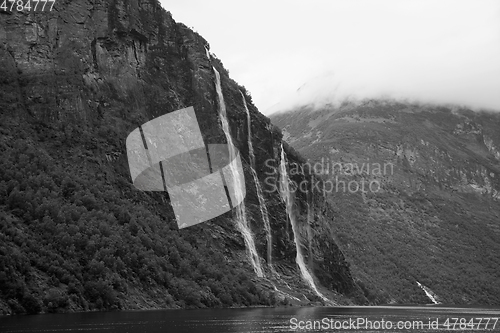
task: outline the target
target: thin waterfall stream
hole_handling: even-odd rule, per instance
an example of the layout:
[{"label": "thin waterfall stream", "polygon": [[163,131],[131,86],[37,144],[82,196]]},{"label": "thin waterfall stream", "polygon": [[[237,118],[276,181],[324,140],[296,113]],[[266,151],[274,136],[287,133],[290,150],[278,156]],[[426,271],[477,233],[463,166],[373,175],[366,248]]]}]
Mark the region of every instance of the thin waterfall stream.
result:
[{"label": "thin waterfall stream", "polygon": [[[263,277],[264,275],[261,265],[260,258],[257,252],[255,245],[254,237],[248,224],[246,216],[246,209],[244,201],[244,194],[241,189],[242,189],[241,178],[244,182],[244,175],[241,175],[237,167],[231,163],[230,165],[235,191],[236,201],[241,204],[236,205],[236,225],[243,237],[245,243],[249,258],[255,272],[258,277]],[[223,130],[226,137],[231,162],[236,158],[236,150],[233,142],[227,117],[225,102],[223,97],[220,76],[219,72],[213,67],[214,72],[216,76],[216,91],[218,96],[219,112]]]},{"label": "thin waterfall stream", "polygon": [[251,123],[251,119],[249,110],[244,96],[240,90],[247,116],[248,132],[248,142],[250,161],[251,171],[255,185],[256,187],[260,210],[263,221],[264,227],[266,232],[267,244],[267,261],[268,265],[272,268],[272,239],[271,228],[268,213],[267,207],[266,206],[262,188],[255,169],[256,165],[254,152],[252,140]]},{"label": "thin waterfall stream", "polygon": [[302,278],[314,292],[318,296],[324,301],[328,303],[333,303],[322,295],[316,286],[313,278],[305,264],[299,237],[299,232],[295,215],[293,211],[293,201],[289,186],[289,178],[287,173],[285,152],[281,144],[280,176],[280,182],[281,196],[286,205],[286,209],[290,222],[294,236],[294,240],[296,247],[296,262],[300,270]]}]

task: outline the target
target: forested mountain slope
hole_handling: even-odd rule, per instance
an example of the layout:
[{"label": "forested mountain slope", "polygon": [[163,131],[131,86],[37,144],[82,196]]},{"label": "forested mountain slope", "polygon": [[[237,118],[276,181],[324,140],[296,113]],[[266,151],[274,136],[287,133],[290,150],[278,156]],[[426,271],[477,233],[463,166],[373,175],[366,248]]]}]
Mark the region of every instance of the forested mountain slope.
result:
[{"label": "forested mountain slope", "polygon": [[[264,182],[270,165],[278,166],[281,153],[281,133],[253,105],[249,93],[230,78],[220,61],[212,54],[207,57],[208,42],[182,24],[175,22],[156,0],[70,0],[57,0],[53,12],[0,12],[0,313],[105,309],[126,309],[172,307],[203,307],[321,303],[320,299],[303,280],[295,261],[297,250],[285,205],[279,192]],[[219,72],[233,141],[241,153],[245,175],[247,216],[265,275],[258,279],[249,263],[246,246],[230,212],[208,222],[179,231],[167,192],[141,192],[132,186],[124,142],[128,134],[142,124],[161,115],[193,105],[206,144],[226,142],[219,115],[214,67]],[[311,208],[308,221],[305,200],[299,193],[294,202],[300,245],[308,234],[307,264],[323,294],[333,301],[346,303],[366,301],[351,276],[347,262],[334,241],[329,221],[332,217],[332,209],[319,197]],[[273,272],[266,261],[268,244],[255,184],[252,177],[248,144],[251,139],[255,148],[255,169],[263,188],[271,227]],[[301,158],[285,146],[287,164]],[[248,114],[251,120],[252,138],[248,134]],[[276,183],[280,173],[274,172],[271,177]],[[291,178],[307,179],[297,174]]]}]

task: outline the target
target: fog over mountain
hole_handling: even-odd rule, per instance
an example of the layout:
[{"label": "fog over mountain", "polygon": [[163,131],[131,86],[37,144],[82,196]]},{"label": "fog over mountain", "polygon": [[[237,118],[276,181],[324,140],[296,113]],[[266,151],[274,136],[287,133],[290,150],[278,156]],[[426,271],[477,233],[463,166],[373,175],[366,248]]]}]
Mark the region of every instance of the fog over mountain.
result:
[{"label": "fog over mountain", "polygon": [[217,0],[212,2],[192,1],[188,4],[180,1],[169,1],[168,6],[175,18],[202,32],[210,42],[211,51],[221,57],[234,78],[247,87],[260,110],[267,114],[294,104],[318,103],[332,99],[331,91],[336,90],[336,98],[354,95],[361,98],[388,97],[414,99],[425,102],[460,104],[475,108],[500,109],[500,1],[479,1],[464,0],[454,1],[397,1],[393,0],[375,1],[311,1],[306,4],[295,1],[274,1],[268,4],[260,0],[246,4]]},{"label": "fog over mountain", "polygon": [[[266,110],[268,114],[286,112],[307,107],[311,107],[315,110],[319,110],[325,107],[338,107],[345,102],[359,104],[367,100],[373,99],[384,100],[391,100],[405,103],[418,104],[447,105],[451,107],[466,107],[475,111],[481,111],[498,112],[500,109],[495,103],[488,103],[488,99],[486,96],[483,100],[479,100],[480,96],[486,95],[486,92],[478,91],[477,95],[463,93],[463,94],[448,92],[437,89],[417,89],[418,88],[405,90],[396,88],[392,89],[374,84],[358,84],[349,79],[344,81],[332,72],[325,72],[324,74],[314,77],[303,84],[295,91],[284,96],[281,101],[275,104]],[[477,102],[473,99],[478,96]]]},{"label": "fog over mountain", "polygon": [[[38,11],[9,0],[0,10],[0,332],[25,331],[25,317],[11,320],[2,315],[90,311],[305,306],[295,317],[315,317],[319,306],[384,305],[425,304],[499,306],[500,297],[500,113],[474,112],[467,108],[402,103],[388,98],[472,105],[476,108],[499,109],[500,3],[496,1],[347,1],[204,2],[195,0],[186,3],[155,0],[67,0],[54,2],[54,10]],[[190,318],[181,327],[159,315],[160,321],[104,318],[107,326],[63,317],[76,328],[66,329],[51,319],[33,320],[37,331],[86,331],[171,332],[266,332],[272,316],[281,321],[275,331],[285,331],[285,313],[280,310],[269,316],[259,308],[253,313],[264,319],[260,329],[249,312],[234,309],[227,326],[207,311],[200,318],[178,311],[178,318]],[[261,113],[311,104],[320,105],[381,96],[385,98],[316,109],[310,107],[268,116]],[[317,164],[326,161],[335,172],[318,171]],[[361,315],[343,307],[337,312],[347,316]],[[213,146],[228,148],[218,155]],[[142,329],[145,322],[158,330]],[[321,317],[339,318],[323,311]]]}]

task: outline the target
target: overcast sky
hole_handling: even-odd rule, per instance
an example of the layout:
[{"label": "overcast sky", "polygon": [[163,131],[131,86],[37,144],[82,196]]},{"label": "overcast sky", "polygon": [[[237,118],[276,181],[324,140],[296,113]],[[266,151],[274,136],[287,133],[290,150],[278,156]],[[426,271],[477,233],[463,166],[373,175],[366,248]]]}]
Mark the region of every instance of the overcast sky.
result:
[{"label": "overcast sky", "polygon": [[260,111],[266,114],[297,104],[335,100],[348,96],[363,97],[389,96],[435,102],[465,104],[474,107],[500,109],[500,0],[269,0],[240,1],[230,0],[161,0],[163,7],[171,12],[175,20],[193,28],[210,43],[212,53],[222,60],[231,77],[248,89]]}]

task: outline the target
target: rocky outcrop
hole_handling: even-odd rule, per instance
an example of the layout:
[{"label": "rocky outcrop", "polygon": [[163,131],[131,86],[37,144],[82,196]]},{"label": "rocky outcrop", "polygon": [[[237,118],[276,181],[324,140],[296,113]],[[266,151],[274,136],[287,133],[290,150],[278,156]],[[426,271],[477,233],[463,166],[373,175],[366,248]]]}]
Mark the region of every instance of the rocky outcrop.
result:
[{"label": "rocky outcrop", "polygon": [[488,135],[483,135],[484,145],[485,143],[485,145],[493,156],[499,161],[500,161],[500,150],[494,143],[493,139],[487,136]]},{"label": "rocky outcrop", "polygon": [[[16,128],[22,127],[25,134],[21,139],[48,151],[52,159],[57,160],[65,154],[76,154],[70,165],[77,165],[88,159],[98,164],[107,184],[114,186],[130,183],[127,167],[125,141],[128,134],[139,125],[163,114],[193,105],[206,143],[221,143],[225,141],[217,111],[213,66],[219,71],[233,139],[242,155],[246,180],[248,213],[260,256],[266,258],[266,239],[254,186],[249,168],[247,126],[247,118],[240,91],[244,94],[249,108],[255,150],[257,175],[262,182],[271,218],[274,259],[278,273],[296,289],[307,293],[295,265],[295,248],[286,217],[285,208],[278,191],[271,184],[269,165],[278,161],[282,134],[252,103],[249,93],[230,78],[221,61],[211,55],[210,61],[206,55],[207,40],[183,25],[174,21],[170,13],[161,8],[157,0],[57,0],[53,11],[41,13],[14,12],[10,13],[0,12],[0,98],[2,125],[13,139],[16,135]],[[334,242],[329,223],[332,218],[331,210],[321,197],[315,199],[314,221],[309,230],[312,242],[307,251],[310,265],[325,290],[347,294],[356,294],[358,289],[352,278],[343,254]],[[222,228],[201,226],[193,232],[199,235],[212,234],[213,239],[222,240],[217,246],[227,246],[229,262],[238,261],[252,274],[245,259],[243,243],[235,228]],[[307,244],[305,198],[298,195],[296,201],[304,244]],[[164,204],[158,210],[166,213],[168,225],[174,223],[167,196],[149,194]],[[123,197],[138,202],[139,198],[128,189],[121,191]],[[41,142],[60,142],[58,149],[43,148]],[[215,225],[227,223],[228,215],[214,220]],[[290,161],[294,162],[301,157],[290,152]],[[310,175],[296,176],[306,180]],[[40,283],[41,292],[47,287]]]}]

